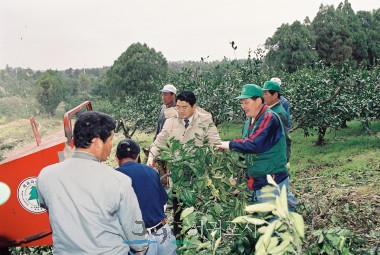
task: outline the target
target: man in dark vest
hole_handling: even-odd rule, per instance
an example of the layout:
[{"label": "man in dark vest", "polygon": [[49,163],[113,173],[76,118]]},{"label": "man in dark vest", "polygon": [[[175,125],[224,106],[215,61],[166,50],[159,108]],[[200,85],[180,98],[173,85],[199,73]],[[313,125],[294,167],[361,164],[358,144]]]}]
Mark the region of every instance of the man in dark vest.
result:
[{"label": "man in dark vest", "polygon": [[286,152],[287,162],[289,162],[289,159],[291,155],[291,141],[289,133],[290,126],[288,120],[286,111],[282,105],[280,101],[281,94],[281,90],[280,86],[277,82],[269,81],[265,81],[263,89],[264,101],[267,106],[279,116],[283,125],[285,133],[286,141],[286,146],[287,150]]},{"label": "man in dark vest", "polygon": [[[255,202],[262,203],[275,198],[261,196],[265,193],[260,190],[269,184],[267,181],[267,175],[271,175],[274,180],[279,186],[280,190],[284,185],[287,190],[289,210],[294,211],[297,203],[295,198],[289,190],[289,175],[286,166],[287,161],[286,154],[286,142],[285,133],[280,119],[268,106],[264,104],[263,91],[259,86],[252,84],[243,85],[241,95],[236,98],[241,100],[241,106],[248,118],[244,125],[241,139],[235,139],[231,141],[225,141],[216,147],[220,149],[231,149],[245,154],[247,170],[249,179],[247,185],[251,193],[255,195]],[[277,189],[272,192],[279,196]]]}]

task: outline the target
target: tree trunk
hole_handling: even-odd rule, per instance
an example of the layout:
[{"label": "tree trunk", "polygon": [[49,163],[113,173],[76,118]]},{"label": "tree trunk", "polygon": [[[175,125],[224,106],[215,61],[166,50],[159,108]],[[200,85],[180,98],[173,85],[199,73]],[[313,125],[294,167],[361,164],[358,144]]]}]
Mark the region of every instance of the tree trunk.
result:
[{"label": "tree trunk", "polygon": [[315,145],[318,146],[323,146],[325,145],[325,141],[324,138],[327,128],[325,127],[318,127],[318,139]]},{"label": "tree trunk", "polygon": [[340,127],[343,129],[344,129],[348,128],[347,124],[347,120],[344,119],[342,122]]}]

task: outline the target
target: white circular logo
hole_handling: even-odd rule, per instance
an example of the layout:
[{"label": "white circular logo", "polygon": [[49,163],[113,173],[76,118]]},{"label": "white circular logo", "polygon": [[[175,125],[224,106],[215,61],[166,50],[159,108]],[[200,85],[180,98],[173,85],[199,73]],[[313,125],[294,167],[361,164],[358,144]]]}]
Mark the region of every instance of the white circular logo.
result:
[{"label": "white circular logo", "polygon": [[17,192],[18,201],[24,209],[32,213],[38,214],[46,212],[46,209],[40,207],[36,185],[37,181],[37,177],[30,177],[25,179],[19,184]]}]

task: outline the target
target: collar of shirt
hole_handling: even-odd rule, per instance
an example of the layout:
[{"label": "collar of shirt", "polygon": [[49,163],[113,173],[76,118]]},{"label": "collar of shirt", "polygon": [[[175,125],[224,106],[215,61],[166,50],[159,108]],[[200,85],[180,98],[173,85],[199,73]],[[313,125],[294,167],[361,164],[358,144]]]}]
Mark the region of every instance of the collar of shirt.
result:
[{"label": "collar of shirt", "polygon": [[[126,162],[125,162],[119,167],[124,166],[126,167],[137,164],[139,163],[132,161],[128,161]],[[118,169],[117,167],[116,169]]]},{"label": "collar of shirt", "polygon": [[[190,125],[193,119],[194,114],[193,116],[192,114],[192,116],[188,118],[189,122],[189,126]],[[185,122],[184,119],[182,119],[182,122],[185,126]]]},{"label": "collar of shirt", "polygon": [[263,104],[262,108],[261,109],[255,118],[250,117],[251,119],[251,125],[254,124],[268,107],[266,104]]},{"label": "collar of shirt", "polygon": [[164,108],[168,109],[167,108],[175,107],[176,106],[176,102],[171,103],[173,104],[168,105],[164,105],[163,104]]},{"label": "collar of shirt", "polygon": [[74,151],[73,156],[72,154],[72,158],[79,158],[83,159],[92,160],[99,162],[101,161],[98,158],[92,154],[88,152],[80,151]]},{"label": "collar of shirt", "polygon": [[267,107],[271,108],[281,103],[279,102],[278,102],[270,106]]}]

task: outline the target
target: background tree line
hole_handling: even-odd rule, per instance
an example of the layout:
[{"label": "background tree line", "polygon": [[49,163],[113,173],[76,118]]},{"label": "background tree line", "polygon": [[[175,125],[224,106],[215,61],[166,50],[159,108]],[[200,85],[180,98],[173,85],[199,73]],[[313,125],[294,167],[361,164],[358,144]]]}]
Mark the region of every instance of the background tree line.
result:
[{"label": "background tree line", "polygon": [[[54,115],[60,103],[66,111],[86,100],[92,101],[95,109],[110,113],[117,119],[126,121],[143,131],[150,131],[154,128],[160,104],[159,90],[165,83],[172,83],[180,90],[193,90],[198,97],[198,104],[211,112],[217,125],[224,122],[239,121],[244,119],[238,102],[234,98],[240,91],[242,85],[248,83],[262,84],[273,76],[280,77],[283,81],[283,94],[291,103],[294,128],[303,128],[306,136],[314,129],[318,134],[318,144],[323,144],[323,138],[327,129],[344,127],[346,121],[356,118],[360,119],[368,131],[372,120],[379,118],[380,108],[380,82],[378,58],[380,60],[380,10],[353,12],[350,3],[346,1],[335,8],[329,5],[321,6],[315,18],[311,21],[306,17],[303,23],[296,21],[292,24],[284,24],[265,42],[265,50],[260,48],[253,52],[248,52],[247,59],[237,60],[224,59],[220,61],[207,62],[202,57],[200,62],[182,62],[168,63],[163,54],[145,44],[137,43],[133,44],[109,67],[86,69],[78,69],[35,71],[28,69],[6,67],[5,70],[0,70],[0,113],[5,116],[28,117],[33,114],[43,113]],[[232,50],[236,50],[238,45],[231,41]]]}]

